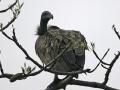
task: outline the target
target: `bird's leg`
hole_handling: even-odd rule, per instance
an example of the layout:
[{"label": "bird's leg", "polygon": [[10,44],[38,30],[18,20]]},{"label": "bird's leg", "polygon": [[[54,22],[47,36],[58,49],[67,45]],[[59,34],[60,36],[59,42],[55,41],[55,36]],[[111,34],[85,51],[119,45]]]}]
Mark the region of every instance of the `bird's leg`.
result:
[{"label": "bird's leg", "polygon": [[61,79],[59,79],[57,74],[55,74],[53,82],[46,88],[50,88],[53,87],[61,81]]},{"label": "bird's leg", "polygon": [[45,67],[45,63],[43,62],[42,61],[42,66]]},{"label": "bird's leg", "polygon": [[58,78],[58,75],[55,74],[53,82],[48,86],[46,90],[48,89],[49,90],[49,89],[54,90],[51,88],[60,87],[59,89],[55,89],[55,90],[64,89],[65,90],[67,85],[71,80],[73,77],[74,76],[69,76],[68,74],[65,78],[61,79]]},{"label": "bird's leg", "polygon": [[44,62],[43,64],[43,68],[45,66]]},{"label": "bird's leg", "polygon": [[57,74],[55,74],[54,78],[54,82],[57,82],[61,79],[59,79]]},{"label": "bird's leg", "polygon": [[64,83],[64,84],[61,89],[66,90],[66,87],[69,82],[71,82],[71,81],[73,77],[74,76],[68,75],[66,77],[61,80],[62,81],[63,79]]}]

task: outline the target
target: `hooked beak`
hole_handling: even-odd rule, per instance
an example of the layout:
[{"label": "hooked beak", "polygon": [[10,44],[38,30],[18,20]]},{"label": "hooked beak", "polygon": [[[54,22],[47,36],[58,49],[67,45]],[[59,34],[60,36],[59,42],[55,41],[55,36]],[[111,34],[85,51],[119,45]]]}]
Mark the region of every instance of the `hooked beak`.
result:
[{"label": "hooked beak", "polygon": [[53,19],[54,18],[52,14],[51,15],[51,19]]}]

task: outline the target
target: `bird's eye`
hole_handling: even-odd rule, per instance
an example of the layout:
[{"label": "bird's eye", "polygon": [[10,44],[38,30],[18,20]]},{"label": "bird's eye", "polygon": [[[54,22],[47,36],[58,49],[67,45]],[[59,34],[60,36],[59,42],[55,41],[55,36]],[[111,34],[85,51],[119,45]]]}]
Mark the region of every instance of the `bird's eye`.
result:
[{"label": "bird's eye", "polygon": [[48,14],[49,13],[44,13],[44,16],[47,16]]},{"label": "bird's eye", "polygon": [[48,13],[44,13],[45,17],[47,14]]}]

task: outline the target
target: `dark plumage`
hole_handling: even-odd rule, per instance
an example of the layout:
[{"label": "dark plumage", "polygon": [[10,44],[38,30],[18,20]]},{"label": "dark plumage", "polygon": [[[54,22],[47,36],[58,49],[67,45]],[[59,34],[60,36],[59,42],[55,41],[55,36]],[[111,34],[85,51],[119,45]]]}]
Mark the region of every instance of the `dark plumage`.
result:
[{"label": "dark plumage", "polygon": [[87,48],[87,43],[84,36],[78,31],[70,30],[65,30],[58,28],[60,27],[55,26],[51,26],[47,27],[48,21],[51,19],[53,19],[53,15],[48,11],[44,11],[41,16],[40,26],[38,28],[37,35],[39,36],[37,40],[36,41],[35,46],[35,50],[37,54],[43,63],[46,65],[52,60],[63,50],[69,45],[70,45],[68,49],[62,54],[60,58],[58,58],[58,60],[51,69],[59,71],[64,72],[69,72],[73,71],[82,70],[84,68],[85,60],[85,51]]}]

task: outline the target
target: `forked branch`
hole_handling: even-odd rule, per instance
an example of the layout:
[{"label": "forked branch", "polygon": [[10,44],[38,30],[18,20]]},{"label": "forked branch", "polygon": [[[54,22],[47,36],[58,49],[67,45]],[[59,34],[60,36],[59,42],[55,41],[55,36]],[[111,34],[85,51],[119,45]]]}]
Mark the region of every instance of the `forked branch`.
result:
[{"label": "forked branch", "polygon": [[7,24],[3,26],[3,23],[0,23],[0,31],[2,31],[9,27],[17,18],[20,13],[20,11],[23,5],[23,3],[21,4],[20,5],[19,0],[15,0],[17,1],[11,5],[9,6],[11,7],[6,8],[8,9],[2,10],[1,9],[0,13],[5,12],[9,10],[11,10],[12,14],[13,12],[13,17]]}]

